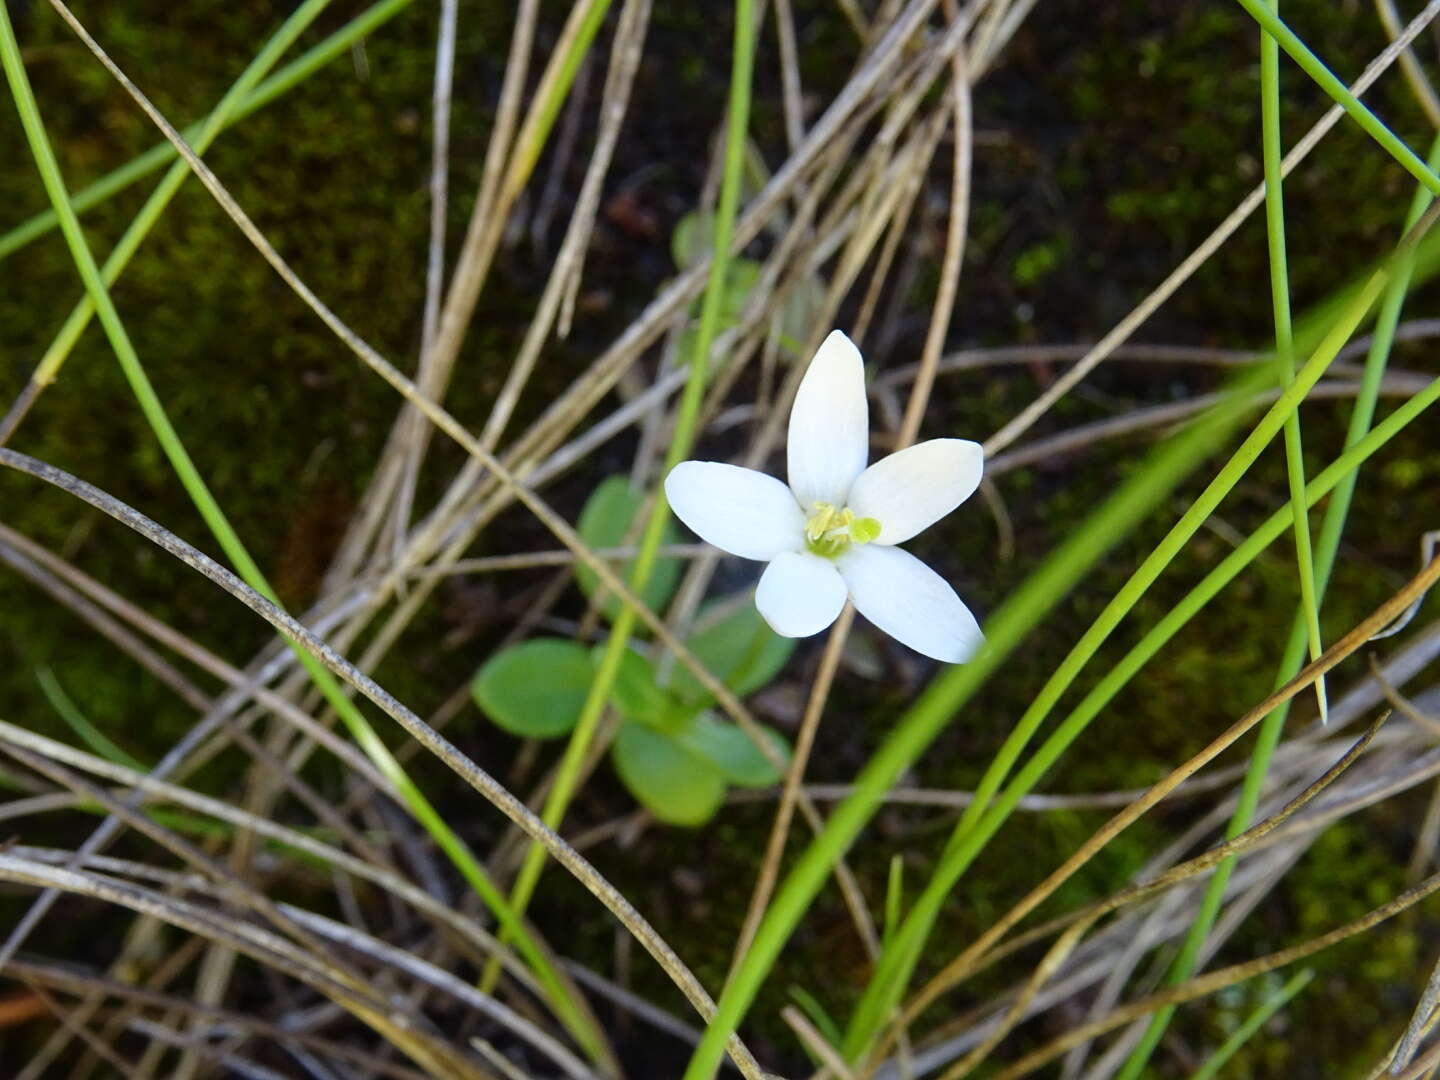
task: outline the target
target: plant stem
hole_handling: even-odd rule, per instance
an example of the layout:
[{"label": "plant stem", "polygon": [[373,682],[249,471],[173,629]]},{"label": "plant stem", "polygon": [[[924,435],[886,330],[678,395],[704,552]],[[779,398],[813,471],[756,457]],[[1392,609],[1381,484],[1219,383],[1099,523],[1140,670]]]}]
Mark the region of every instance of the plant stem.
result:
[{"label": "plant stem", "polygon": [[[1294,378],[1296,362],[1291,318],[1284,210],[1282,154],[1280,128],[1279,49],[1274,37],[1263,31],[1260,36],[1261,70],[1262,148],[1268,252],[1276,349],[1276,362],[1282,389]],[[1303,497],[1305,481],[1301,419],[1298,409],[1287,421],[1283,430],[1290,501],[1295,514],[1294,535],[1302,612],[1306,620],[1310,658],[1315,660],[1323,653],[1309,523]],[[1329,721],[1324,677],[1314,682],[1321,723]],[[1270,0],[1272,10],[1278,10],[1278,0]]]},{"label": "plant stem", "polygon": [[[737,0],[723,176],[717,207],[710,269],[688,374],[663,469],[667,473],[688,454],[693,443],[707,379],[709,354],[719,323],[728,276],[732,230],[738,210],[749,116],[755,42],[754,0]],[[580,715],[564,753],[542,811],[542,821],[557,830],[576,790],[582,769],[635,624],[634,608],[626,605],[617,616]],[[628,584],[638,596],[651,574],[670,514],[662,488],[658,486]],[[525,911],[545,864],[545,851],[537,844],[530,845],[510,897],[516,911]]]}]

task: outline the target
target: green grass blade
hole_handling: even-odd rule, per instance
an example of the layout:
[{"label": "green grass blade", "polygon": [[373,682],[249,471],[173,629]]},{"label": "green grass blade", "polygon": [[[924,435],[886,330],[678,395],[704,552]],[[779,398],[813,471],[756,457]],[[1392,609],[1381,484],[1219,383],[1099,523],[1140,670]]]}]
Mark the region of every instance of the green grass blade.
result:
[{"label": "green grass blade", "polygon": [[[983,806],[1065,690],[1153,582],[1256,460],[1357,328],[1391,276],[1387,265],[1373,274],[1358,293],[1351,297],[1342,313],[1294,379],[1188,510],[1122,587],[1044,685],[984,775],[970,810]],[[955,853],[979,815],[969,811],[959,822],[937,869],[875,973],[852,1020],[845,1050],[851,1060],[865,1052],[903,992],[942,902],[964,870]]]},{"label": "green grass blade", "polygon": [[507,172],[506,183],[510,191],[501,201],[505,206],[511,197],[517,196],[540,158],[556,119],[593,40],[605,18],[612,0],[582,0],[586,4],[573,45],[564,55],[552,81],[547,78],[545,84],[548,90],[544,99],[536,103],[517,139],[515,152]]},{"label": "green grass blade", "polygon": [[1313,978],[1313,970],[1306,969],[1297,973],[1252,1013],[1190,1078],[1190,1080],[1213,1080],[1231,1057],[1249,1041],[1269,1019],[1302,990]]},{"label": "green grass blade", "polygon": [[[1097,684],[1035,752],[1010,785],[970,833],[960,842],[954,856],[964,870],[968,867],[1025,796],[1029,794],[1091,722],[1150,659],[1252,561],[1285,533],[1293,517],[1288,505],[1280,509],[1218,565],[1155,625]],[[1440,399],[1440,378],[1407,402],[1368,435],[1313,479],[1306,489],[1306,503],[1312,507],[1348,477],[1352,479],[1358,466]],[[1297,659],[1304,654],[1304,626],[1297,621],[1293,642]]]},{"label": "green grass blade", "polygon": [[36,669],[35,674],[43,693],[57,713],[84,743],[100,756],[139,772],[147,772],[149,767],[118,746],[86,717],[65,691],[51,670],[45,666]]},{"label": "green grass blade", "polygon": [[[1277,362],[1282,389],[1294,377],[1295,355],[1291,317],[1283,190],[1282,151],[1280,129],[1279,49],[1274,37],[1262,31],[1260,80],[1261,86],[1262,141],[1267,237]],[[1317,659],[1323,652],[1309,522],[1303,499],[1305,483],[1301,418],[1298,409],[1285,424],[1284,437],[1289,494],[1295,515],[1294,534],[1299,585],[1311,659]],[[1324,677],[1314,682],[1321,721],[1329,720]],[[1272,11],[1279,5],[1272,0]]]},{"label": "green grass blade", "polygon": [[[231,119],[240,104],[299,36],[328,5],[331,0],[307,0],[287,18],[235,81],[200,126],[191,145],[198,154],[203,154]],[[191,172],[185,160],[177,160],[172,165],[119,240],[100,269],[105,285],[113,285]],[[95,313],[95,305],[87,294],[81,297],[37,367],[33,381],[42,386],[52,383]]]},{"label": "green grass blade", "polygon": [[1267,5],[1267,0],[1236,0],[1308,75],[1403,167],[1433,194],[1440,195],[1440,177],[1361,102],[1350,91],[1304,43]]},{"label": "green grass blade", "polygon": [[[679,405],[675,429],[667,451],[662,476],[687,455],[693,443],[708,373],[708,355],[719,325],[730,260],[729,252],[734,222],[738,212],[749,114],[755,43],[753,0],[737,0],[723,174],[716,215],[711,264],[686,384]],[[541,816],[552,829],[559,826],[577,785],[581,768],[596,731],[635,624],[634,608],[625,606],[616,618],[579,720],[568,743]],[[629,583],[638,595],[649,579],[670,513],[661,488],[657,493],[643,533]],[[545,864],[546,852],[537,844],[531,844],[512,892],[512,901],[518,910],[524,911]]]},{"label": "green grass blade", "polygon": [[[275,602],[272,589],[213,497],[160,402],[118,314],[68,198],[64,182],[44,128],[7,11],[0,4],[0,58],[35,161],[73,259],[108,338],[146,418],[186,490],[237,572],[258,592]],[[297,644],[287,639],[287,643],[362,749],[394,784],[411,812],[492,911],[545,988],[551,1008],[595,1061],[608,1061],[608,1046],[591,1018],[467,847],[426,799],[333,676]]]}]

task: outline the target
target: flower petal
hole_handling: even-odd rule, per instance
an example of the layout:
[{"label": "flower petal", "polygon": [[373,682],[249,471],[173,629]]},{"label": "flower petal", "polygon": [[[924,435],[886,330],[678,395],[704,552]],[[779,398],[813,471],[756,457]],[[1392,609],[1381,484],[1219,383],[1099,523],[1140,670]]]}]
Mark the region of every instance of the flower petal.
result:
[{"label": "flower petal", "polygon": [[844,606],[847,593],[846,586],[833,562],[807,552],[801,553],[787,552],[774,557],[763,573],[756,592],[756,608],[775,632],[786,637],[805,637],[818,633],[833,623]]},{"label": "flower petal", "polygon": [[983,470],[983,451],[979,443],[955,439],[935,439],[896,452],[870,466],[855,482],[849,494],[848,505],[858,517],[878,519],[882,528],[876,542],[887,545],[897,544],[909,539],[953,510],[977,489]]},{"label": "flower petal", "polygon": [[920,560],[900,548],[872,544],[852,547],[836,561],[858,611],[883,631],[918,652],[943,662],[958,663],[969,660],[985,641],[976,620],[946,581]]},{"label": "flower petal", "polygon": [[864,469],[868,458],[868,409],[864,381],[864,365],[859,351],[845,334],[835,329],[822,343],[800,383],[791,413],[788,432],[788,477],[791,490],[808,515],[814,502],[827,502],[839,508],[844,505],[851,485]]},{"label": "flower petal", "polygon": [[673,468],[664,482],[666,498],[678,518],[703,539],[729,553],[754,560],[769,560],[783,552],[794,552],[804,546],[804,516],[787,486],[776,478],[749,469],[718,462],[686,461]]}]

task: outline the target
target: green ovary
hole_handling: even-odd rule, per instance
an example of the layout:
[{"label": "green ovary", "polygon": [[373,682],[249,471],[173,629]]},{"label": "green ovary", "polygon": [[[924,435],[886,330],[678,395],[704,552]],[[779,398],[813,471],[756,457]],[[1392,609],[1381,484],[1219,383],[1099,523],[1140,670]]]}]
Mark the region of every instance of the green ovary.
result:
[{"label": "green ovary", "polygon": [[852,544],[865,544],[877,539],[881,531],[881,522],[871,517],[858,518],[850,508],[838,509],[829,503],[817,502],[812,505],[811,514],[805,525],[806,548],[814,554],[833,560],[846,551]]}]

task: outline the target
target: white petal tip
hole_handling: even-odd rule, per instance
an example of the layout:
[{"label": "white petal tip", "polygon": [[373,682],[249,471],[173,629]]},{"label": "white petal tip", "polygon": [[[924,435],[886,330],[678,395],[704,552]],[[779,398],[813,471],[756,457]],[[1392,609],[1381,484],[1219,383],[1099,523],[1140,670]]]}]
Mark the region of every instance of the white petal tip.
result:
[{"label": "white petal tip", "polygon": [[757,610],[774,631],[782,636],[794,638],[809,637],[829,627],[838,616],[846,601],[847,591],[843,580],[833,564],[812,554],[787,552],[776,556],[767,567],[758,585],[755,600]]},{"label": "white petal tip", "polygon": [[932,658],[944,663],[955,664],[961,664],[969,662],[975,658],[985,643],[984,635],[977,635],[973,637],[957,640],[952,647],[937,649],[935,653],[931,654]]}]

